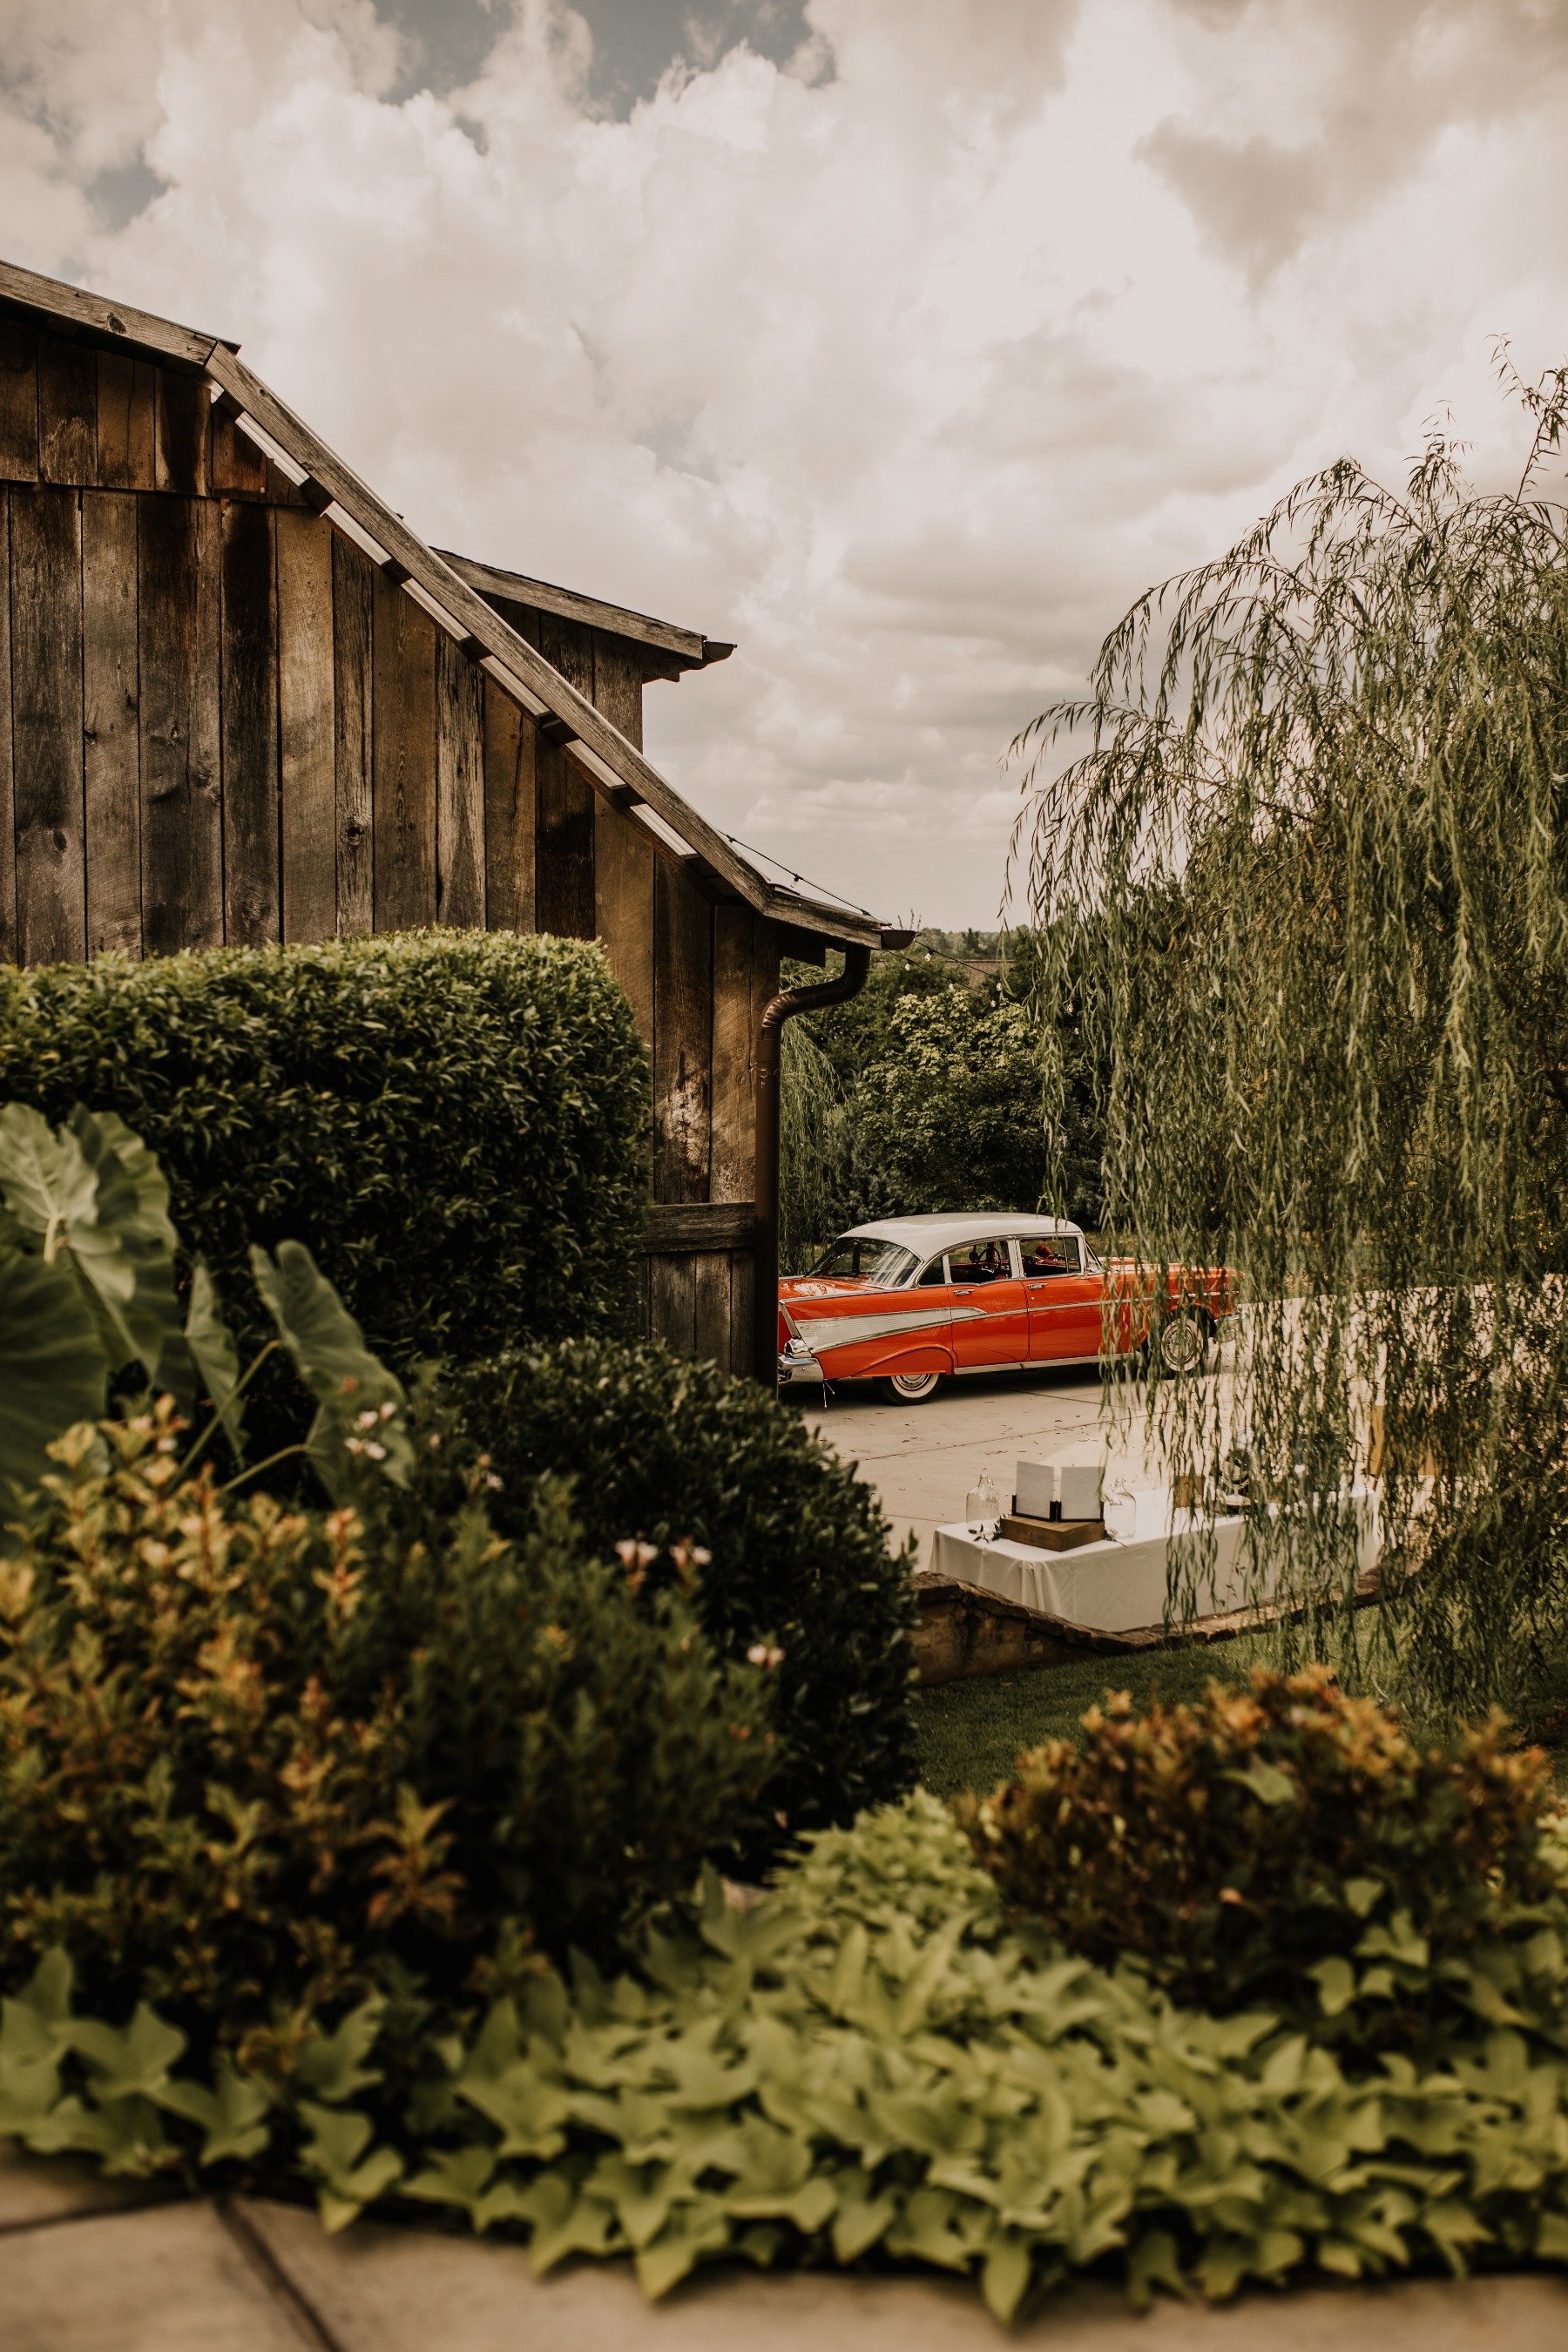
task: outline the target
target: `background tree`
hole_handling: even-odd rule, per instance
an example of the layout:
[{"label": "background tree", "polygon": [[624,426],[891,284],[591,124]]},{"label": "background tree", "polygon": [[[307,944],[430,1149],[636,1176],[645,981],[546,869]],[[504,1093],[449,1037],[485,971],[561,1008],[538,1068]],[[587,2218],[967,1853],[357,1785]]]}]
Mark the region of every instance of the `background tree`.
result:
[{"label": "background tree", "polygon": [[1350,1524],[1332,1493],[1352,1460],[1381,1461],[1388,1555],[1376,1671],[1399,1670],[1420,1704],[1455,1706],[1514,1696],[1568,1622],[1564,1146],[1568,1141],[1568,558],[1563,507],[1547,490],[1568,407],[1568,369],[1528,386],[1502,367],[1534,430],[1515,489],[1476,489],[1447,432],[1434,432],[1399,496],[1346,460],[1300,485],[1225,557],[1142,597],[1103,645],[1087,698],[1049,708],[1014,748],[1032,757],[1024,832],[1042,942],[1037,981],[1054,1151],[1061,1150],[1059,1009],[1079,1003],[1105,1113],[1107,1216],[1121,1241],[1152,1265],[1194,1255],[1237,1262],[1254,1303],[1238,1344],[1234,1384],[1149,1381],[1147,1408],[1179,1464],[1214,1473],[1238,1440],[1250,1450],[1254,1495],[1298,1508],[1252,1517],[1253,1566],[1282,1550],[1305,1595],[1329,1580],[1349,1636]]}]

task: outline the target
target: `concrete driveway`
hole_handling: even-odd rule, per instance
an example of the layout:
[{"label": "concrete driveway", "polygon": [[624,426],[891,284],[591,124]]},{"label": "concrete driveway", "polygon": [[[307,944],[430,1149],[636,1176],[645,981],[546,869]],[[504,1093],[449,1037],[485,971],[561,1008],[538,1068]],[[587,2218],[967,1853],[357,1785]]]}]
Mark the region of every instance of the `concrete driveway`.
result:
[{"label": "concrete driveway", "polygon": [[939,1525],[963,1518],[968,1488],[987,1467],[1005,1509],[1012,1494],[1016,1464],[1020,1457],[1048,1454],[1064,1443],[1103,1435],[1108,1454],[1135,1475],[1143,1468],[1140,1432],[1116,1433],[1102,1419],[1100,1382],[1094,1368],[1074,1367],[1058,1370],[970,1377],[955,1381],[922,1406],[900,1407],[881,1402],[868,1383],[842,1383],[827,1401],[797,1406],[805,1420],[879,1491],[898,1544],[911,1531],[919,1540],[921,1567],[930,1565],[931,1534]]}]

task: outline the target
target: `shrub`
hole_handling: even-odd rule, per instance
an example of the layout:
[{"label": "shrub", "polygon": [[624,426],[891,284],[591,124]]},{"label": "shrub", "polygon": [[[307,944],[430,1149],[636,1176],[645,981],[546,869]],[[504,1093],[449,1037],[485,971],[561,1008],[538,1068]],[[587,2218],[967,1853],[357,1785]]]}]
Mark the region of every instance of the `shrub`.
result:
[{"label": "shrub", "polygon": [[589,1559],[557,1489],[541,1486],[516,1543],[500,1541],[471,1497],[436,1543],[374,1544],[354,1513],[292,1513],[264,1496],[240,1501],[178,1473],[176,1422],[166,1402],[149,1416],[71,1433],[21,1552],[0,1567],[0,1978],[13,1987],[48,1946],[67,1947],[94,2002],[146,1994],[234,2039],[281,2004],[306,2008],[365,1993],[397,1962],[447,1993],[523,1961],[531,1944],[559,1955],[574,1943],[603,1951],[649,1901],[685,1894],[704,1855],[746,1824],[773,1759],[764,1673],[716,1663],[679,1594],[636,1607],[621,1570]]},{"label": "shrub", "polygon": [[792,1831],[849,1820],[860,1807],[901,1792],[914,1779],[909,1633],[914,1608],[910,1559],[890,1554],[876,1494],[754,1385],[658,1345],[579,1340],[513,1352],[448,1376],[447,1391],[471,1436],[488,1450],[503,1484],[492,1505],[500,1527],[513,1532],[527,1522],[533,1479],[556,1471],[574,1476],[574,1507],[593,1544],[639,1534],[659,1550],[689,1538],[712,1555],[700,1572],[698,1604],[706,1632],[722,1654],[739,1658],[755,1646],[781,1649],[775,1722],[787,1752],[771,1798]]},{"label": "shrub", "polygon": [[[305,1243],[375,1349],[401,1369],[426,1355],[468,1359],[523,1339],[623,1326],[636,1294],[631,1260],[644,1210],[647,1069],[629,1009],[595,944],[498,934],[418,932],[303,947],[188,953],[135,963],[114,956],[0,978],[0,1092],[65,1121],[77,1103],[119,1113],[159,1160],[184,1244],[205,1257],[223,1297],[248,1297],[247,1249],[288,1237]],[[241,1356],[270,1334],[253,1314]]]},{"label": "shrub", "polygon": [[699,1934],[650,1936],[643,1978],[541,1977],[482,2018],[407,2028],[408,2002],[365,2008],[298,2044],[287,2073],[179,2071],[182,2042],[143,2010],[130,2032],[71,2013],[67,1969],[54,1958],[0,2021],[0,2118],[35,2147],[87,2149],[122,2172],[175,2170],[314,2187],[330,2227],[390,2193],[489,2228],[527,2231],[538,2270],[580,2254],[632,2256],[646,2291],[660,2294],[702,2262],[918,2264],[977,2276],[996,2315],[1008,2318],[1027,2293],[1090,2268],[1120,2277],[1140,2300],[1158,2286],[1216,2297],[1306,2273],[1373,2277],[1416,2263],[1568,2261],[1568,1903],[1549,1907],[1557,1933],[1531,1933],[1485,1957],[1508,1976],[1512,2022],[1500,2032],[1489,1977],[1431,2072],[1395,2063],[1360,2073],[1264,2016],[1217,2019],[1175,2009],[1142,1978],[1054,1953],[1042,1964],[1004,1924],[994,1890],[934,1801],[921,1797],[822,1838],[743,1914],[710,1876]]},{"label": "shrub", "polygon": [[1501,1717],[1430,1747],[1411,1740],[1394,1713],[1342,1694],[1324,1667],[1287,1677],[1259,1667],[1245,1690],[1211,1682],[1201,1703],[1134,1711],[1125,1694],[1086,1714],[1082,1744],[1055,1738],[1018,1759],[1016,1777],[986,1798],[958,1799],[957,1814],[1008,1905],[1037,1916],[1065,1947],[1103,1962],[1135,1954],[1175,1998],[1221,2012],[1259,2004],[1341,2022],[1341,2038],[1409,2044],[1429,2024],[1445,1970],[1495,1928],[1501,1906],[1546,1899],[1559,1884],[1543,1838],[1552,1795],[1548,1759],[1510,1747]]}]

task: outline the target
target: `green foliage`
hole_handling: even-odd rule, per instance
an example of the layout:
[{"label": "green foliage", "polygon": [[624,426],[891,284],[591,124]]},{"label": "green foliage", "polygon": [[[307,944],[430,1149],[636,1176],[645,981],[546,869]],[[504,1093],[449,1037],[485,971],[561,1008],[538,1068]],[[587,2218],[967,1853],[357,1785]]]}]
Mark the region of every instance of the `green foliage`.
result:
[{"label": "green foliage", "polygon": [[1500,1930],[1470,1973],[1478,1997],[1424,2068],[1394,2054],[1353,2073],[1310,2034],[1280,2030],[1266,2012],[1216,2019],[1176,2009],[1136,1974],[1027,1947],[1005,1928],[994,1892],[941,1807],[919,1798],[820,1839],[753,1907],[736,1909],[710,1876],[699,1930],[650,1935],[640,1978],[540,1977],[468,2026],[418,2015],[413,2003],[368,2004],[262,2075],[231,2064],[214,2077],[179,2074],[182,2039],[145,2007],[117,2031],[77,2013],[63,1961],[51,1957],[0,2020],[0,2123],[37,2148],[79,2147],[121,2170],[310,2179],[329,2227],[390,2194],[440,2207],[477,2229],[527,2233],[540,2271],[574,2255],[629,2254],[651,2295],[712,2259],[920,2265],[975,2277],[998,2318],[1076,2270],[1111,2271],[1141,2302],[1160,2287],[1218,2297],[1307,2272],[1373,2277],[1421,2262],[1568,2261],[1568,1904],[1552,1897],[1550,1926]]},{"label": "green foliage", "polygon": [[[839,1231],[870,1217],[958,1207],[1044,1207],[1096,1229],[1101,1219],[1100,1075],[1084,1032],[1081,1006],[1069,991],[1053,1001],[1048,1040],[1038,1028],[1040,942],[1032,931],[1021,929],[986,938],[1003,950],[994,971],[972,982],[964,966],[951,961],[941,933],[922,935],[932,946],[874,956],[867,987],[857,999],[786,1024],[781,1090],[781,1265],[802,1271]],[[1041,1060],[1048,1048],[1058,1083],[1047,1095]],[[1047,1109],[1055,1125],[1049,1149],[1046,1132]]]},{"label": "green foliage", "polygon": [[1034,1023],[1025,1006],[1008,1000],[989,1003],[983,992],[954,985],[937,993],[904,996],[891,1009],[887,1053],[862,1072],[853,1102],[857,1161],[867,1216],[947,1210],[1015,1209],[1032,1212],[1038,1206],[1045,1165],[1038,1043]]},{"label": "green foliage", "polygon": [[727,1657],[781,1648],[775,1719],[786,1753],[770,1800],[793,1831],[839,1821],[908,1787],[913,1773],[908,1698],[912,1660],[907,1639],[913,1606],[909,1559],[890,1556],[875,1492],[752,1384],[661,1347],[584,1340],[513,1353],[452,1374],[447,1388],[471,1437],[486,1448],[503,1484],[490,1504],[499,1527],[512,1532],[527,1522],[535,1478],[550,1472],[574,1477],[574,1507],[594,1545],[638,1537],[668,1561],[671,1544],[702,1549],[695,1601],[710,1641]]},{"label": "green foliage", "polygon": [[[16,974],[0,1002],[0,1091],[63,1121],[78,1102],[122,1116],[160,1160],[176,1223],[231,1301],[246,1295],[249,1249],[292,1239],[305,1244],[377,1353],[401,1370],[424,1357],[468,1358],[527,1337],[624,1326],[636,1294],[631,1271],[646,1191],[647,1065],[626,1003],[593,943],[437,931],[256,950],[225,950],[132,962],[112,957]],[[265,1381],[256,1412],[260,1451],[277,1443],[275,1392]],[[271,1334],[265,1318],[250,1309],[240,1338],[246,1357]]]},{"label": "green foliage", "polygon": [[0,1566],[0,1982],[58,1942],[69,1948],[93,2002],[153,1999],[232,2044],[285,2013],[365,1994],[400,1964],[448,1992],[532,1947],[606,1948],[639,1908],[688,1888],[702,1856],[745,1830],[773,1756],[764,1672],[716,1663],[679,1596],[637,1606],[621,1570],[590,1559],[556,1488],[542,1484],[514,1544],[494,1536],[474,1493],[427,1536],[405,1539],[343,1509],[326,1517],[216,1492],[210,1475],[181,1475],[179,1425],[167,1402],[133,1421],[71,1433],[16,1559]]},{"label": "green foliage", "polygon": [[[158,1161],[116,1115],[75,1109],[68,1124],[53,1133],[38,1112],[15,1103],[0,1110],[0,1497],[12,1510],[49,1469],[51,1447],[75,1426],[101,1413],[111,1392],[121,1405],[161,1393],[186,1408],[205,1390],[237,1462],[247,1459],[242,1391],[272,1349],[266,1347],[244,1375],[205,1261],[195,1260],[183,1330],[176,1295],[177,1239]],[[301,1378],[319,1401],[315,1421],[304,1443],[286,1444],[273,1458],[308,1454],[334,1499],[350,1499],[371,1470],[396,1485],[406,1485],[409,1458],[401,1385],[365,1347],[360,1331],[301,1244],[282,1242],[276,1264],[259,1248],[250,1254],[257,1287]]]},{"label": "green foliage", "polygon": [[1221,2013],[1264,2005],[1329,2041],[1365,2040],[1422,2056],[1452,1997],[1474,2006],[1466,1967],[1504,1915],[1553,1897],[1558,1875],[1547,1833],[1552,1780],[1545,1756],[1509,1746],[1500,1717],[1440,1744],[1416,1745],[1391,1712],[1342,1693],[1324,1668],[1286,1677],[1258,1667],[1245,1690],[1211,1681],[1198,1703],[1134,1709],[1125,1693],[1084,1716],[1082,1741],[1056,1738],[1017,1760],[1015,1778],[986,1798],[961,1797],[954,1810],[1008,1905],[1042,1920],[1055,1940],[1103,1964],[1135,1954],[1175,2000]]},{"label": "green foliage", "polygon": [[785,1024],[782,1034],[780,1082],[779,1262],[783,1273],[806,1271],[847,1221],[852,1135],[847,1107],[833,1066],[814,1037],[805,1018],[798,1017]]},{"label": "green foliage", "polygon": [[[1516,491],[1479,493],[1461,473],[1459,444],[1434,434],[1400,495],[1344,460],[1296,488],[1224,557],[1141,598],[1104,643],[1086,698],[1052,706],[1014,748],[1035,753],[1032,896],[1044,939],[1042,1013],[1076,999],[1105,1077],[1109,1222],[1149,1265],[1225,1258],[1244,1269],[1253,1304],[1239,1334],[1232,1399],[1194,1381],[1152,1382],[1153,1435],[1177,1469],[1214,1475],[1239,1436],[1252,1455],[1254,1496],[1274,1507],[1331,1495],[1357,1463],[1382,1462],[1382,1653],[1421,1708],[1472,1713],[1516,1696],[1568,1627],[1568,1464],[1561,1440],[1568,1382],[1568,1223],[1560,1175],[1568,1139],[1568,520],[1555,484],[1568,417],[1568,370],[1513,384],[1534,434]],[[1330,1611],[1350,1622],[1352,1529],[1342,1511],[1280,1507],[1251,1515],[1247,1556],[1259,1584],[1277,1570],[1305,1604],[1296,1654],[1316,1651]]]},{"label": "green foliage", "polygon": [[191,1363],[181,1340],[174,1300],[174,1239],[162,1173],[140,1139],[112,1114],[94,1118],[77,1106],[68,1124],[54,1131],[35,1109],[12,1102],[0,1110],[0,1495],[11,1495],[44,1474],[50,1442],[76,1421],[103,1411],[110,1381],[131,1368],[145,1385],[161,1377],[166,1387],[191,1391]]}]

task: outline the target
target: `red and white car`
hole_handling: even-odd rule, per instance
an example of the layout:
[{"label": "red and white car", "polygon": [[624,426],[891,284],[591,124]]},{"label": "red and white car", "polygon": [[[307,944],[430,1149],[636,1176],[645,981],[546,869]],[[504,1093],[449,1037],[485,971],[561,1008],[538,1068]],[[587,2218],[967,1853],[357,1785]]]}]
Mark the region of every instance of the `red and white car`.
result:
[{"label": "red and white car", "polygon": [[1042,1215],[941,1213],[888,1219],[856,1227],[835,1242],[811,1274],[780,1282],[779,1378],[781,1387],[872,1378],[888,1402],[911,1405],[930,1399],[949,1376],[1099,1361],[1156,1345],[1168,1372],[1202,1370],[1220,1320],[1234,1311],[1234,1280],[1224,1268],[1173,1269],[1165,1300],[1156,1301],[1154,1277],[1126,1260],[1101,1262],[1075,1224]]}]

